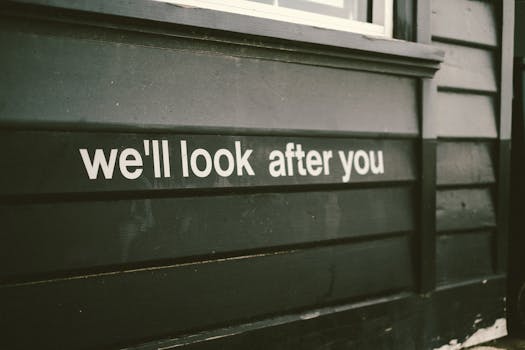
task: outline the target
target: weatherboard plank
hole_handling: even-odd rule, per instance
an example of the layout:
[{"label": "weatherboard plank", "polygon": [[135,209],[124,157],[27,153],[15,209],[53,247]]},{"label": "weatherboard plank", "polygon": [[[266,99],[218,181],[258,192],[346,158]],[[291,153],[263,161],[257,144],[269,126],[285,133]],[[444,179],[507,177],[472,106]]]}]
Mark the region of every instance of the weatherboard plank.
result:
[{"label": "weatherboard plank", "polygon": [[[4,332],[0,342],[12,349],[30,348],[34,343],[44,347],[88,349],[114,346],[184,333],[197,329],[235,322],[278,312],[282,313],[341,300],[411,287],[413,283],[409,241],[407,237],[397,237],[383,240],[265,255],[240,257],[232,259],[159,268],[98,275],[0,287],[2,310],[0,325]],[[26,335],[31,329],[31,336]]]},{"label": "weatherboard plank", "polygon": [[[403,181],[416,180],[415,141],[409,140],[285,137],[157,134],[106,133],[5,131],[0,133],[0,158],[6,171],[0,172],[0,195],[37,194],[180,189],[268,186]],[[126,149],[136,151],[142,162],[142,166],[124,166],[127,172],[139,172],[137,178],[131,178],[121,169],[132,157],[122,152]],[[292,143],[293,150],[299,149],[299,143],[305,153],[302,158],[302,175],[297,157],[290,160],[284,159],[287,146]],[[158,161],[155,162],[154,141],[158,142]],[[355,155],[354,162],[346,163],[350,156],[350,152]],[[344,164],[352,164],[351,172],[345,170]],[[219,150],[230,153],[230,161],[225,154],[220,155]],[[106,175],[101,164],[109,164]],[[271,155],[273,151],[280,152],[280,158]],[[272,164],[277,158],[282,160],[278,165]],[[162,147],[162,141],[166,142],[166,153]],[[207,153],[209,170],[203,152]],[[214,162],[219,154],[219,166]],[[184,141],[186,152],[182,152]],[[193,167],[192,158],[196,160]]]},{"label": "weatherboard plank", "polygon": [[266,248],[297,244],[318,242],[336,239],[363,237],[395,232],[410,232],[414,230],[413,188],[401,187],[320,192],[271,193],[236,195],[186,197],[163,199],[146,199],[39,204],[24,204],[0,207],[0,219],[2,223],[0,253],[0,277],[10,277],[113,265],[221,254],[234,251]]},{"label": "weatherboard plank", "polygon": [[493,158],[494,154],[493,144],[486,142],[447,142],[443,141],[438,143],[437,150],[437,185],[475,184],[495,183],[494,164]]},{"label": "weatherboard plank", "polygon": [[[184,38],[134,35],[127,31],[120,32],[98,31],[89,27],[61,27],[55,28],[56,24],[32,22],[27,26],[36,32],[22,32],[19,21],[5,19],[0,36],[0,46],[4,48],[0,61],[2,108],[0,123],[29,124],[33,125],[76,124],[98,127],[105,125],[132,127],[154,126],[171,127],[306,130],[317,132],[357,132],[418,134],[417,99],[417,81],[413,78],[323,67],[318,65],[289,63],[288,53],[283,54],[282,60],[240,57],[243,51],[215,40],[209,45],[198,45],[199,40],[189,40]],[[256,56],[268,56],[267,51]]]},{"label": "weatherboard plank", "polygon": [[438,284],[445,284],[465,280],[487,276],[493,273],[493,235],[489,232],[478,232],[441,235],[437,238],[436,249],[436,277]]},{"label": "weatherboard plank", "polygon": [[492,194],[490,188],[479,188],[474,189],[464,189],[438,190],[436,198],[436,213],[437,231],[443,231],[473,229],[487,227],[494,227],[496,223],[494,205]]}]

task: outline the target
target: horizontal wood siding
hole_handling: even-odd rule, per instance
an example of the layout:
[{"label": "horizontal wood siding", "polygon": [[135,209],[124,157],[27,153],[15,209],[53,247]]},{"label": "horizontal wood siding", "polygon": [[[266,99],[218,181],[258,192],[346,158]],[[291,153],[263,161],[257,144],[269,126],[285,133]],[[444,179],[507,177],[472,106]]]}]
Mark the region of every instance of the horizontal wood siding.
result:
[{"label": "horizontal wood siding", "polygon": [[432,44],[445,50],[445,59],[441,70],[436,74],[437,96],[435,106],[436,127],[438,139],[436,167],[437,172],[436,215],[436,279],[439,286],[475,278],[480,278],[494,273],[497,229],[497,205],[499,150],[498,138],[500,125],[499,116],[499,48],[498,7],[495,1],[443,0],[432,0]]},{"label": "horizontal wood siding", "polygon": [[490,190],[486,188],[480,189],[470,189],[438,190],[436,200],[436,223],[438,231],[464,230],[485,227],[494,227],[496,222],[493,197]]},{"label": "horizontal wood siding", "polygon": [[288,63],[289,58],[281,53],[270,58],[264,58],[264,48],[246,58],[243,50],[236,51],[226,44],[200,45],[194,41],[160,36],[133,37],[127,32],[117,35],[107,31],[101,33],[87,27],[61,28],[65,35],[49,24],[31,25],[35,32],[22,32],[20,23],[5,20],[0,28],[0,44],[4,49],[0,59],[0,73],[3,81],[0,92],[2,108],[0,123],[30,123],[33,127],[38,124],[106,124],[133,127],[144,125],[159,127],[203,127],[245,129],[255,128],[289,130],[390,133],[417,135],[419,129],[416,108],[416,80],[412,78],[329,68],[311,64]]},{"label": "horizontal wood siding", "polygon": [[373,239],[378,235],[392,233],[411,232],[415,229],[414,216],[413,190],[411,186],[399,187],[306,192],[192,196],[169,198],[72,202],[12,205],[0,208],[0,220],[3,226],[0,236],[3,243],[0,247],[0,277],[16,277],[98,267],[154,262],[158,265],[167,260],[186,258],[195,260],[242,251],[253,251],[297,244],[317,243],[330,240],[364,238]]},{"label": "horizontal wood siding", "polygon": [[495,151],[492,142],[439,142],[437,149],[437,185],[460,185],[483,184],[490,184],[495,183],[494,164]]},{"label": "horizontal wood siding", "polygon": [[478,95],[466,93],[461,93],[438,91],[435,103],[435,112],[437,117],[436,128],[439,137],[456,138],[496,138],[498,134],[495,98],[489,95]]},{"label": "horizontal wood siding", "polygon": [[[95,348],[165,336],[225,323],[237,322],[266,314],[280,313],[344,299],[389,291],[411,288],[413,284],[410,257],[410,241],[406,236],[401,236],[378,241],[253,256],[243,256],[230,259],[123,272],[0,287],[3,314],[11,317],[0,317],[0,327],[6,331],[1,343],[16,344],[17,348],[28,348],[35,344],[52,344],[58,348]],[[31,337],[27,336],[27,329],[31,329]]]},{"label": "horizontal wood siding", "polygon": [[498,33],[496,25],[495,10],[494,2],[484,0],[480,1],[462,0],[431,0],[432,16],[431,20],[432,26],[432,32],[435,37],[466,42],[476,44],[491,46],[498,46]]},{"label": "horizontal wood siding", "polygon": [[437,258],[436,275],[437,284],[444,284],[491,275],[494,272],[492,256],[493,252],[493,234],[490,232],[470,232],[468,233],[440,235],[437,239],[436,254]]},{"label": "horizontal wood siding", "polygon": [[[242,327],[330,307],[339,314],[338,306],[415,291],[415,234],[418,230],[419,134],[418,96],[419,82],[412,74],[385,74],[378,66],[391,64],[381,56],[375,64],[328,48],[329,53],[293,50],[284,41],[262,46],[264,38],[251,38],[258,43],[225,40],[233,34],[214,32],[215,37],[197,37],[183,26],[159,27],[157,35],[142,29],[155,24],[123,22],[124,30],[110,24],[115,18],[103,17],[112,28],[71,21],[17,20],[1,17],[0,44],[5,49],[0,58],[0,158],[8,171],[0,171],[0,327],[4,332],[0,348],[23,349],[34,347],[89,349],[126,347],[165,338],[193,335],[225,327]],[[320,172],[305,170],[296,163],[277,175],[270,171],[271,151],[285,152],[288,144],[301,145],[304,151],[333,151]],[[353,162],[354,172],[347,174],[339,152],[349,157],[361,150],[364,156]],[[239,169],[244,154],[253,171]],[[190,154],[196,149],[203,155],[188,161]],[[234,169],[224,176],[219,169]],[[411,61],[396,57],[406,65]],[[372,65],[375,69],[355,69]]]}]

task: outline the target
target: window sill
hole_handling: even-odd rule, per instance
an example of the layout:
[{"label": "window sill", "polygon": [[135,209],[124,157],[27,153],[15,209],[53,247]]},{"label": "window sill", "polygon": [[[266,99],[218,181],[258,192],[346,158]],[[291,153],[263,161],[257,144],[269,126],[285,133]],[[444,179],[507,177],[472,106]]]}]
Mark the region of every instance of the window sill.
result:
[{"label": "window sill", "polygon": [[[393,39],[388,39],[297,24],[197,8],[184,7],[172,4],[149,0],[12,0],[7,3],[14,5],[35,5],[75,11],[138,19],[193,27],[192,34],[200,39],[225,42],[224,36],[216,33],[220,32],[228,32],[229,36],[226,41],[236,44],[265,47],[274,49],[334,57],[338,63],[333,66],[344,68],[371,71],[384,73],[424,77],[433,77],[444,57],[443,51],[433,46]],[[204,35],[196,33],[203,30],[212,32]],[[255,36],[246,41],[246,35]],[[245,38],[239,38],[240,33]]]}]

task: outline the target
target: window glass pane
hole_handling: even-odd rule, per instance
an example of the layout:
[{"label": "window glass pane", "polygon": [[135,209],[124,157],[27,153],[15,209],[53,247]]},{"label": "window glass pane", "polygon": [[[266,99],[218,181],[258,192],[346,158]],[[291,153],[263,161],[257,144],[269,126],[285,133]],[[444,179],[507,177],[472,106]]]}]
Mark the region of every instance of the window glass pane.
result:
[{"label": "window glass pane", "polygon": [[275,6],[308,12],[318,14],[347,19],[355,20],[365,22],[369,22],[370,5],[371,0],[249,0],[255,2],[268,4],[272,4]]},{"label": "window glass pane", "polygon": [[393,0],[155,0],[199,8],[234,13],[238,14],[287,22],[333,30],[350,32],[383,37],[391,37],[393,28]]}]

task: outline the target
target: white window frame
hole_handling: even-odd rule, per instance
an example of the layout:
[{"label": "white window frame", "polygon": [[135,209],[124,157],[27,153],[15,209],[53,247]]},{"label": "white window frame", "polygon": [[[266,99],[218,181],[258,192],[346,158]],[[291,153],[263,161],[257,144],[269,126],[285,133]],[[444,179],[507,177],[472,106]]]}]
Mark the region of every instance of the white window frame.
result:
[{"label": "white window frame", "polygon": [[156,1],[169,3],[196,8],[201,8],[244,15],[255,17],[272,19],[287,22],[336,30],[386,38],[392,38],[393,32],[393,0],[373,0],[372,17],[372,23],[334,17],[326,15],[312,13],[293,9],[289,9],[272,5],[243,0],[156,0]]}]

